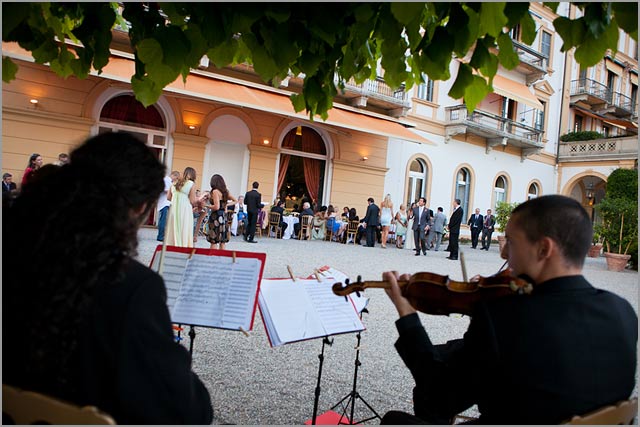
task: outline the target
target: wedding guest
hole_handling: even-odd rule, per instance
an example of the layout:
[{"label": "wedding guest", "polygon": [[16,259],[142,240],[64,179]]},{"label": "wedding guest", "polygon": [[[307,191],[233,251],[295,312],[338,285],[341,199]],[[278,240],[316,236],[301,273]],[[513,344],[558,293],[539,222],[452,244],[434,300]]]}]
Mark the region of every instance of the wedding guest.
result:
[{"label": "wedding guest", "polygon": [[214,174],[210,179],[211,190],[209,199],[211,204],[208,206],[211,211],[209,219],[209,223],[207,240],[211,243],[210,248],[224,250],[226,244],[229,240],[228,224],[226,217],[226,212],[227,206],[233,206],[237,201],[229,192],[222,176],[218,174]]},{"label": "wedding guest", "polygon": [[280,216],[279,226],[282,230],[281,239],[284,234],[286,229],[287,229],[288,225],[284,220],[284,215],[285,211],[284,208],[285,202],[282,200],[278,200],[276,204],[277,205],[272,206],[270,212],[280,213]]},{"label": "wedding guest", "polygon": [[12,180],[12,174],[8,173],[4,173],[3,175],[2,198],[3,208],[10,207],[18,193],[16,185]]},{"label": "wedding guest", "polygon": [[28,183],[31,179],[35,171],[42,167],[43,163],[43,157],[39,154],[35,153],[30,156],[27,168],[25,170],[21,182],[21,187]]},{"label": "wedding guest", "polygon": [[399,210],[396,214],[395,218],[396,224],[396,231],[395,229],[396,237],[396,247],[400,249],[403,247],[403,241],[404,237],[407,233],[408,226],[408,222],[407,213],[405,209],[405,205],[401,203]]},{"label": "wedding guest", "polygon": [[69,157],[67,153],[61,153],[58,155],[58,159],[55,163],[54,161],[54,165],[58,166],[62,166],[68,163],[69,163]]},{"label": "wedding guest", "polygon": [[412,231],[406,233],[406,239],[404,249],[415,250],[413,227],[414,218],[413,216],[414,208],[418,205],[414,202],[412,202],[410,208],[407,212],[407,228]]},{"label": "wedding guest", "polygon": [[380,214],[381,236],[381,247],[386,249],[386,244],[388,239],[389,229],[392,221],[393,215],[393,205],[390,194],[387,194],[383,200],[380,205]]},{"label": "wedding guest", "polygon": [[193,237],[194,225],[193,206],[196,202],[195,188],[196,172],[193,168],[187,167],[184,171],[182,177],[172,186],[167,195],[167,198],[172,204],[168,220],[167,239],[167,245],[186,247],[193,247],[194,242]]},{"label": "wedding guest", "polygon": [[71,162],[63,167],[47,165],[38,171],[6,214],[3,243],[12,249],[3,251],[3,265],[12,267],[3,271],[3,353],[3,383],[31,391],[43,393],[81,406],[92,405],[110,414],[118,424],[211,424],[213,416],[210,397],[205,386],[192,370],[188,351],[174,340],[165,287],[162,277],[137,261],[138,230],[153,208],[163,188],[164,167],[147,146],[131,134],[120,132],[101,134],[90,139],[71,153]]}]

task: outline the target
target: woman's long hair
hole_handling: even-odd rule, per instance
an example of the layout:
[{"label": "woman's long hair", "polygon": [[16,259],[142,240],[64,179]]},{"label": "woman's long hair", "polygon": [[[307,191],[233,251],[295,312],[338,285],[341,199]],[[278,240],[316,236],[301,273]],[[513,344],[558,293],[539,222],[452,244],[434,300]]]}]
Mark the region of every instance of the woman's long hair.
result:
[{"label": "woman's long hair", "polygon": [[219,174],[215,174],[211,177],[210,184],[211,188],[211,192],[216,189],[222,193],[220,204],[220,209],[226,209],[222,206],[226,206],[228,199],[229,192],[223,177]]},{"label": "woman's long hair", "polygon": [[27,168],[28,167],[29,167],[33,169],[36,169],[36,165],[35,162],[38,157],[41,157],[41,155],[37,153],[34,153],[30,156],[28,164]]},{"label": "woman's long hair", "polygon": [[181,178],[179,178],[175,185],[176,189],[180,190],[188,180],[194,181],[195,183],[196,177],[196,170],[190,167],[186,167]]},{"label": "woman's long hair", "polygon": [[90,139],[70,154],[70,164],[60,166],[47,165],[36,172],[32,181],[15,201],[5,218],[4,264],[3,341],[12,345],[10,352],[16,365],[4,370],[5,375],[12,376],[25,387],[62,394],[74,392],[73,361],[82,325],[86,322],[96,289],[115,285],[122,279],[125,266],[136,253],[138,227],[153,207],[164,187],[163,180],[165,169],[147,146],[130,134],[121,132],[103,134]]}]

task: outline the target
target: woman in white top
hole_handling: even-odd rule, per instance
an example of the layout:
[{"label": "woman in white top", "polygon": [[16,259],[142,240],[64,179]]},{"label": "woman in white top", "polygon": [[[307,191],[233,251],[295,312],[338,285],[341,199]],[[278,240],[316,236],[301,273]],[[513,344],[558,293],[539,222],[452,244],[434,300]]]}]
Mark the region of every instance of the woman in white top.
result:
[{"label": "woman in white top", "polygon": [[381,204],[381,214],[380,221],[382,230],[381,233],[381,244],[382,248],[386,248],[387,238],[388,240],[389,227],[391,223],[393,216],[393,205],[390,194],[387,194]]}]

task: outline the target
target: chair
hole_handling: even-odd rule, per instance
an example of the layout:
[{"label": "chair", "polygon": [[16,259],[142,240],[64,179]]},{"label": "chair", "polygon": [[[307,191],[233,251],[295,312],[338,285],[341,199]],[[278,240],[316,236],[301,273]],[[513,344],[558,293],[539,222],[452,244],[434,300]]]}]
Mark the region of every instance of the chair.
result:
[{"label": "chair", "polygon": [[302,236],[305,236],[305,240],[309,240],[311,236],[311,232],[313,216],[311,215],[302,215],[300,221],[300,226],[298,238],[300,240],[302,240]]},{"label": "chair", "polygon": [[264,221],[265,216],[265,212],[264,210],[260,210],[257,217],[255,234],[260,235],[258,236],[262,237],[262,232]]},{"label": "chair", "polygon": [[333,229],[336,219],[335,217],[329,217],[326,222],[326,225],[325,240],[332,241],[333,239]]},{"label": "chair", "polygon": [[37,424],[70,425],[74,424],[95,425],[116,425],[114,419],[94,406],[87,406],[81,407],[40,393],[23,390],[3,384],[2,389],[2,405],[3,417],[8,416],[17,425]]},{"label": "chair", "polygon": [[[271,237],[271,230],[273,229],[274,235],[275,233],[275,238],[282,238],[282,229],[280,225],[281,214],[277,212],[270,212],[269,214],[268,237]],[[277,237],[279,233],[280,237]]]},{"label": "chair", "polygon": [[355,242],[359,225],[359,221],[355,220],[351,220],[348,224],[346,232],[346,238],[345,243],[349,243],[349,242],[350,237],[352,242],[355,246]]},{"label": "chair", "polygon": [[638,398],[622,401],[614,405],[608,405],[581,416],[577,415],[562,424],[575,425],[631,425],[636,417],[638,410]]},{"label": "chair", "polygon": [[230,210],[226,211],[227,231],[227,239],[231,241],[231,230],[234,217],[235,213],[234,211],[228,211]]}]

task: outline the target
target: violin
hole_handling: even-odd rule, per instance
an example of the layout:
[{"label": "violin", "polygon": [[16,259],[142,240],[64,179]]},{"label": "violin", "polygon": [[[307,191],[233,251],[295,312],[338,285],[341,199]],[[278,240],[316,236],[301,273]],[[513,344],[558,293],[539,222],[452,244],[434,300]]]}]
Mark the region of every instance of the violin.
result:
[{"label": "violin", "polygon": [[[470,316],[477,303],[490,300],[504,296],[518,294],[530,294],[533,287],[527,280],[513,276],[509,270],[504,270],[494,275],[486,277],[481,276],[468,282],[461,282],[450,280],[448,276],[427,272],[414,273],[409,280],[397,280],[403,295],[416,310],[429,314],[440,315],[447,315],[453,313],[458,313]],[[384,281],[362,281],[360,275],[355,283],[349,283],[349,279],[345,279],[345,286],[340,282],[333,284],[332,289],[335,295],[344,296],[354,292],[358,293],[368,288],[391,288],[390,282]]]}]

